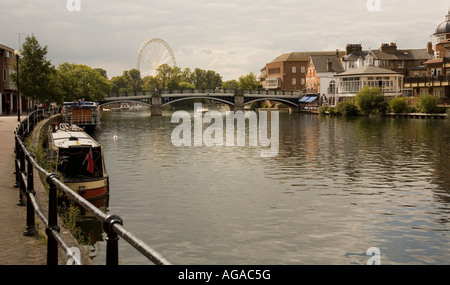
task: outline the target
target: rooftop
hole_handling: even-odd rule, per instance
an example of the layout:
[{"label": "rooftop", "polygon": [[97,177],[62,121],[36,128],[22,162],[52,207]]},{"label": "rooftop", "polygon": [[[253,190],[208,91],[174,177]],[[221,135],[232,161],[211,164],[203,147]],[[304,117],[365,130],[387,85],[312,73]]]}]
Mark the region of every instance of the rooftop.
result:
[{"label": "rooftop", "polygon": [[327,68],[328,60],[331,60],[332,64],[332,71],[330,72],[341,72],[345,71],[338,57],[334,56],[324,55],[311,55],[310,57],[316,71],[317,72],[329,72]]},{"label": "rooftop", "polygon": [[274,59],[271,63],[282,62],[303,61],[309,61],[311,55],[317,55],[336,56],[336,53],[339,53],[339,56],[343,56],[346,52],[336,51],[315,51],[311,52],[292,52],[283,54]]},{"label": "rooftop", "polygon": [[378,67],[371,65],[364,65],[364,66],[346,71],[335,76],[342,76],[363,75],[380,75],[384,74],[385,75],[389,74],[392,75],[396,74],[400,75],[400,73],[390,70]]}]

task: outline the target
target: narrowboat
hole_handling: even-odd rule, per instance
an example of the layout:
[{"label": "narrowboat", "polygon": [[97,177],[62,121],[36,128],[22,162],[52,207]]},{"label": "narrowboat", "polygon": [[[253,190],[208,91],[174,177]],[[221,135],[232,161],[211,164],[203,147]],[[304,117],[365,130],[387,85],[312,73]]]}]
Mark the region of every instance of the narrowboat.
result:
[{"label": "narrowboat", "polygon": [[62,112],[63,120],[71,125],[76,125],[80,127],[87,128],[95,128],[100,122],[100,105],[96,102],[86,101],[76,101],[72,102],[64,102],[62,108]]},{"label": "narrowboat", "polygon": [[108,196],[109,192],[109,179],[105,167],[102,145],[97,142],[82,129],[78,126],[64,123],[52,124],[49,131],[49,147],[51,159],[56,162],[56,170],[62,177],[62,181],[73,190],[89,201],[102,199]]}]

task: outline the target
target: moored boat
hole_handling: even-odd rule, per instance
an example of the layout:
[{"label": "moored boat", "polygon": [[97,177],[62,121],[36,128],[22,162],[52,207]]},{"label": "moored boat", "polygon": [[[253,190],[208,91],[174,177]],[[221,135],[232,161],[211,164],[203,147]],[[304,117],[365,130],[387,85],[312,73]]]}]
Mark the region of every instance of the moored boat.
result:
[{"label": "moored boat", "polygon": [[97,126],[100,122],[100,108],[98,102],[84,101],[78,102],[64,102],[62,110],[62,113],[64,121],[72,125],[76,125],[82,127],[86,127],[91,128]]},{"label": "moored boat", "polygon": [[104,162],[102,145],[97,142],[82,129],[75,125],[70,125],[66,123],[60,123],[59,125],[53,124],[49,132],[50,155],[52,160],[56,161],[56,171],[62,175],[62,181],[73,190],[89,201],[101,199],[107,197],[109,190],[109,181]]}]

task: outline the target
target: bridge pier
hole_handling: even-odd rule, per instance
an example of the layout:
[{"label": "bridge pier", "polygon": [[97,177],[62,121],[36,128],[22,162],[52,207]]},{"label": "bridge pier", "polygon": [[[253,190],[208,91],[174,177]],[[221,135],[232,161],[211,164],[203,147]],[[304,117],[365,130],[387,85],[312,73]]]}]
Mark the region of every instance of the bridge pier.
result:
[{"label": "bridge pier", "polygon": [[158,92],[153,92],[151,98],[151,116],[162,116],[162,109],[161,104],[162,106],[162,101],[161,94]]},{"label": "bridge pier", "polygon": [[235,90],[234,98],[234,102],[233,111],[244,111],[244,94],[242,90]]}]

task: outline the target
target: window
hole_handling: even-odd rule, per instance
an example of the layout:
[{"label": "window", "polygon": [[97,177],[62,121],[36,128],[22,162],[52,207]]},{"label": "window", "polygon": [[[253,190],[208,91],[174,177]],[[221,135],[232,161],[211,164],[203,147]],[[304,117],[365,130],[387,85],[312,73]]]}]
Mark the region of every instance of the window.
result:
[{"label": "window", "polygon": [[364,80],[363,84],[364,86],[375,87],[381,87],[383,92],[393,92],[395,91],[393,78],[387,77],[368,77],[368,78]]},{"label": "window", "polygon": [[7,70],[5,69],[3,69],[3,80],[4,82],[8,81],[7,78]]},{"label": "window", "polygon": [[404,68],[404,61],[399,61],[398,66],[398,68]]},{"label": "window", "polygon": [[305,83],[305,78],[301,78],[301,85],[304,85]]},{"label": "window", "polygon": [[332,80],[329,85],[329,88],[328,93],[331,94],[335,94],[336,89],[336,85],[334,80]]},{"label": "window", "polygon": [[292,69],[292,73],[296,73],[296,66],[293,66]]},{"label": "window", "polygon": [[292,78],[292,85],[295,86],[297,81],[296,82],[296,78]]},{"label": "window", "polygon": [[279,87],[280,87],[280,81],[279,77],[270,77],[266,79],[265,84],[266,88],[271,89],[275,89]]},{"label": "window", "polygon": [[444,97],[445,93],[444,89],[440,88],[438,89],[434,89],[434,95],[438,97],[439,98],[440,98]]},{"label": "window", "polygon": [[301,73],[305,73],[305,66],[301,66]]},{"label": "window", "polygon": [[269,74],[280,74],[281,70],[280,68],[273,68],[269,69]]},{"label": "window", "polygon": [[340,87],[339,92],[342,93],[350,92],[351,93],[357,93],[361,88],[361,82],[360,78],[343,78],[339,86]]}]

